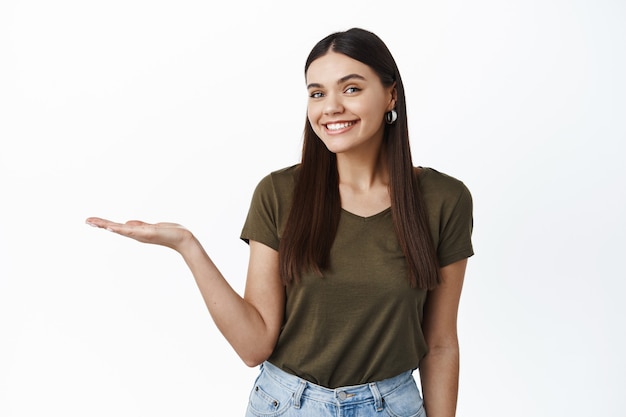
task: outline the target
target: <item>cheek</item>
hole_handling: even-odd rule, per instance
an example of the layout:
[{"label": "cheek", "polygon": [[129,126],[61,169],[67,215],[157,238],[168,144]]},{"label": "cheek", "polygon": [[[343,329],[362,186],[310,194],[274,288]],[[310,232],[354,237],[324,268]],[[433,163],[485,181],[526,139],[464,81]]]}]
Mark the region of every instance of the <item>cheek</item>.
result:
[{"label": "cheek", "polygon": [[370,114],[371,119],[374,124],[381,124],[381,125],[385,123],[385,114],[387,111],[386,107],[380,107],[382,108],[373,109]]},{"label": "cheek", "polygon": [[322,113],[320,107],[318,103],[310,103],[307,107],[307,116],[312,125],[315,125]]},{"label": "cheek", "polygon": [[320,135],[320,127],[318,124],[319,116],[314,107],[309,106],[307,109],[307,118],[312,128],[316,134]]},{"label": "cheek", "polygon": [[316,123],[315,122],[315,117],[312,117],[311,112],[310,114],[307,110],[307,119],[309,123],[309,124],[315,133],[318,137],[321,137],[322,133],[318,124]]},{"label": "cheek", "polygon": [[357,115],[363,119],[375,119],[380,115],[382,119],[385,109],[383,105],[378,104],[382,102],[377,98],[375,97],[366,101],[358,102],[353,103],[350,108],[351,112]]},{"label": "cheek", "polygon": [[307,108],[307,117],[309,121],[313,126],[314,123],[314,119],[312,110],[310,106],[308,107]]}]

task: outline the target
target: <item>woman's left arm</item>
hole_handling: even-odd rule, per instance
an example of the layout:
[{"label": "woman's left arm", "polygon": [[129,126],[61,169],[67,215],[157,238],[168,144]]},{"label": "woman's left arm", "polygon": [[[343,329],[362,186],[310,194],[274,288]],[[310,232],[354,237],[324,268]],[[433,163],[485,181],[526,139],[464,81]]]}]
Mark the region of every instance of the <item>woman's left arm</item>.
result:
[{"label": "woman's left arm", "polygon": [[440,269],[442,283],[437,288],[429,292],[424,309],[423,329],[429,351],[420,364],[420,375],[426,413],[428,417],[454,417],[456,412],[459,374],[459,348],[457,332],[457,315],[467,262],[467,258],[444,267]]}]

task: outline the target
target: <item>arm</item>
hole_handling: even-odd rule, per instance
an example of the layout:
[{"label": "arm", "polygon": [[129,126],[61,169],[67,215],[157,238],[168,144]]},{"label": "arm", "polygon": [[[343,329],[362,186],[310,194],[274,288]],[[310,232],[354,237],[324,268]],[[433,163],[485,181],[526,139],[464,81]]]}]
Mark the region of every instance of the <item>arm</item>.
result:
[{"label": "arm", "polygon": [[442,282],[438,287],[429,293],[425,306],[423,328],[429,351],[420,364],[420,375],[424,399],[424,403],[428,417],[454,417],[456,412],[459,372],[459,347],[457,333],[457,314],[467,262],[467,258],[444,267],[440,271]]},{"label": "arm", "polygon": [[171,223],[149,224],[137,221],[132,221],[122,224],[96,218],[88,218],[87,223],[93,226],[106,229],[124,236],[146,243],[156,244],[172,248],[181,254],[193,275],[207,307],[218,328],[237,353],[248,366],[255,366],[267,359],[273,350],[277,340],[284,313],[284,287],[280,279],[278,269],[278,252],[258,242],[250,241],[250,257],[244,297],[242,297],[230,286],[192,233],[179,225]]}]

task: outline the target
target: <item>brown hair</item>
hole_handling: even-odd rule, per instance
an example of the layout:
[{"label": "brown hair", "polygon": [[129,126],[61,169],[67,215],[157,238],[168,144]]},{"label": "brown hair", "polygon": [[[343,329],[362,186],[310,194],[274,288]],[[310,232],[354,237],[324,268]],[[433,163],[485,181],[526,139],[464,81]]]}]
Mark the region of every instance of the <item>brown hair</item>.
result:
[{"label": "brown hair", "polygon": [[[305,65],[305,74],[312,62],[332,50],[364,63],[373,69],[386,87],[396,84],[397,97],[396,108],[398,119],[394,124],[386,125],[383,142],[387,154],[390,179],[391,212],[396,233],[407,262],[409,283],[414,287],[431,289],[438,285],[440,280],[436,254],[429,228],[424,204],[414,171],[408,137],[408,127],[405,97],[402,81],[396,63],[384,42],[377,35],[362,29],[354,28],[347,31],[334,33],[319,41],[310,52]],[[298,170],[292,205],[279,245],[280,267],[281,277],[285,283],[297,282],[304,271],[311,271],[321,274],[323,270],[329,267],[330,250],[336,234],[341,213],[338,173],[335,154],[329,151],[313,130],[307,118],[304,130],[302,157]]]}]

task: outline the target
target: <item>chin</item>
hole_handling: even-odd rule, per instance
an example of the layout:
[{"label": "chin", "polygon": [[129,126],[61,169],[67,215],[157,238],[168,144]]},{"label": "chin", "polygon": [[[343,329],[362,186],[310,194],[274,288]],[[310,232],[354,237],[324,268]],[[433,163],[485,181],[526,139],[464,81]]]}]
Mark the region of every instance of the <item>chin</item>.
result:
[{"label": "chin", "polygon": [[324,142],[325,145],[328,151],[334,154],[339,154],[345,152],[350,149],[343,146],[339,146],[336,144],[330,144],[326,142]]}]

